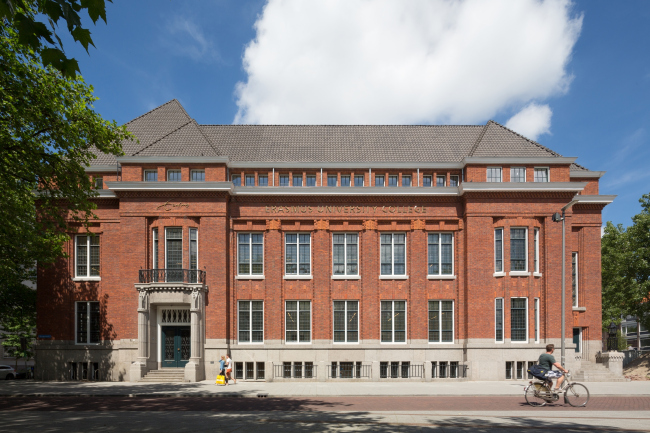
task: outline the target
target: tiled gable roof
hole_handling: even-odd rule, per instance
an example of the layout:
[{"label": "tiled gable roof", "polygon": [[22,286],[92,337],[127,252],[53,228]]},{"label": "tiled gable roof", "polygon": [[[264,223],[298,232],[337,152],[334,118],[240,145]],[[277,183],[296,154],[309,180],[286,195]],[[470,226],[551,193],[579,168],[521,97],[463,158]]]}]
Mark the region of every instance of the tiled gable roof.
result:
[{"label": "tiled gable roof", "polygon": [[486,125],[483,133],[475,145],[470,156],[477,157],[561,157],[558,153],[554,152],[538,143],[523,136],[493,121],[489,121]]}]

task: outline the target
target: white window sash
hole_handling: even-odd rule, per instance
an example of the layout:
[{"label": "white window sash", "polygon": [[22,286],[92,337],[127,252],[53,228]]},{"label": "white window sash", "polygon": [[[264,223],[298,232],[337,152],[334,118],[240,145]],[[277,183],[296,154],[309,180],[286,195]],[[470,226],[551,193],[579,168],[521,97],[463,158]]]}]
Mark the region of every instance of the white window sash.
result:
[{"label": "white window sash", "polygon": [[[407,266],[408,262],[407,241],[407,237],[405,232],[385,233],[380,232],[379,235],[380,236],[379,261],[380,278],[383,277],[398,277],[400,278],[408,276],[408,270]],[[391,261],[391,274],[381,274],[381,235],[383,234],[391,234],[391,255],[390,253]],[[395,274],[395,234],[404,234],[404,274]]]},{"label": "white window sash", "polygon": [[[438,302],[438,319],[439,341],[429,341],[430,344],[454,344],[455,340],[455,304],[453,300],[447,299],[433,299],[429,301],[434,301]],[[442,302],[448,302],[451,301],[452,305],[452,310],[451,308],[452,316],[452,341],[442,341],[442,335],[443,331],[442,326]],[[431,330],[429,328],[429,333]]]},{"label": "white window sash", "polygon": [[[360,337],[359,314],[359,300],[332,300],[332,323],[333,327],[332,344],[359,344],[361,339]],[[337,331],[335,327],[334,308],[334,302],[344,302],[344,330],[343,328],[344,336],[344,341],[340,342],[334,341],[334,332],[338,332]],[[357,330],[357,342],[348,342],[348,322],[347,318],[348,308],[348,302],[356,302],[357,304],[356,316]]]},{"label": "white window sash", "polygon": [[[237,340],[238,344],[264,344],[265,337],[264,334],[264,308],[265,308],[263,300],[239,300],[237,303],[238,312],[237,323]],[[253,316],[252,303],[255,302],[262,302],[262,342],[255,342],[252,337],[253,333]],[[240,304],[243,303],[247,306],[247,311],[249,315],[249,323],[248,336],[248,342],[242,342],[239,337],[239,333],[242,332],[239,328],[240,323],[239,319],[239,315],[241,311]]]},{"label": "white window sash", "polygon": [[525,344],[529,342],[529,326],[528,319],[529,321],[528,302],[528,298],[524,297],[510,297],[511,303],[510,308],[511,312],[510,314],[512,322],[512,299],[525,299],[525,309],[524,307],[525,314],[525,340],[521,341],[512,341],[512,328],[511,331],[511,344]]},{"label": "white window sash", "polygon": [[[427,265],[427,276],[436,277],[441,277],[439,276],[448,277],[455,276],[455,237],[453,232],[436,232],[432,233],[427,233],[427,243],[428,241],[428,234],[437,234],[439,235],[437,247],[438,247],[438,274],[430,274],[428,271],[428,262]],[[451,274],[442,274],[442,234],[451,234],[451,259],[452,269]],[[428,249],[432,245],[428,243]],[[427,263],[428,261],[428,255],[427,257]]]},{"label": "white window sash", "polygon": [[[259,232],[236,232],[237,254],[237,276],[264,276],[264,266],[265,262],[264,253],[264,244],[265,240],[263,234]],[[262,272],[259,274],[253,272],[253,252],[252,250],[253,242],[252,242],[254,234],[262,234]],[[240,261],[239,249],[241,245],[239,238],[240,234],[249,234],[248,244],[249,252],[248,258],[249,272],[247,273],[241,273],[239,269]],[[285,244],[286,246],[286,239]]]},{"label": "white window sash", "polygon": [[[501,298],[495,298],[494,310],[495,326],[494,330],[495,332],[495,343],[504,343],[505,339],[505,321],[504,323],[505,315],[504,309],[505,307],[504,302],[504,298],[500,297]],[[498,338],[497,333],[498,329],[497,328],[497,313],[499,310],[499,306],[498,308],[499,300],[501,305],[500,311],[501,315],[500,319],[501,323],[501,339]]]},{"label": "white window sash", "polygon": [[[309,274],[300,274],[300,265],[305,263],[300,261],[300,234],[308,234],[304,232],[287,232],[284,236],[285,252],[284,271],[284,275],[291,278],[298,277],[311,278],[313,272],[311,260],[312,254],[311,241],[312,243],[311,233],[307,233],[309,234]],[[287,262],[286,247],[288,244],[286,235],[290,235],[295,233],[296,237],[296,255],[297,253],[296,262],[296,274],[287,274],[286,269]],[[294,245],[292,242],[290,245]]]},{"label": "white window sash", "polygon": [[[337,232],[332,235],[343,235],[344,239],[343,245],[344,247],[344,274],[334,274],[334,256],[332,253],[332,274],[334,277],[339,276],[339,277],[344,276],[360,276],[359,237],[358,233],[341,232]],[[350,234],[356,234],[357,236],[356,248],[357,266],[357,274],[349,274],[348,271],[348,254],[347,256],[348,248],[348,242],[347,235]],[[334,236],[332,236],[332,252],[334,248]],[[311,247],[310,252],[311,254]]]},{"label": "white window sash", "polygon": [[[380,310],[380,344],[404,344],[408,343],[408,309],[407,300],[380,300],[379,306]],[[405,317],[404,322],[404,329],[405,337],[403,342],[395,342],[395,321],[396,320],[391,320],[391,342],[382,342],[381,339],[381,302],[391,302],[391,317],[394,319],[395,315],[395,302],[404,302],[404,313]]]},{"label": "white window sash", "polygon": [[[313,313],[312,304],[311,300],[285,300],[285,309],[284,313],[285,325],[285,344],[293,345],[296,344],[311,344],[313,340]],[[287,330],[286,318],[287,306],[287,302],[297,302],[296,310],[290,310],[296,312],[296,342],[289,342],[287,338],[287,332],[291,332]],[[310,319],[309,328],[309,333],[310,337],[309,341],[300,341],[300,332],[305,330],[300,328],[300,302],[309,302],[309,315]]]}]

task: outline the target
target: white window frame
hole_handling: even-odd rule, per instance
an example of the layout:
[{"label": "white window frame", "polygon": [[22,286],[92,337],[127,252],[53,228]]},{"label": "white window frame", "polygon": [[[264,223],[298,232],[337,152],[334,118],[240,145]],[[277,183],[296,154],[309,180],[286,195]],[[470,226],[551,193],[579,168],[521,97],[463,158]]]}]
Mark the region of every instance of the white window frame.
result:
[{"label": "white window frame", "polygon": [[[245,174],[244,177],[244,181],[242,186],[256,186],[256,181],[255,174]],[[253,184],[252,185],[248,185],[247,182],[249,178],[252,178],[253,182]]]},{"label": "white window frame", "polygon": [[[193,229],[196,233],[196,266],[197,266],[195,270],[199,271],[199,243],[198,228],[194,227],[189,227],[188,230],[188,270],[192,271],[191,264],[191,241],[192,243],[191,235]],[[197,273],[197,282],[198,280],[198,271]]]},{"label": "white window frame", "polygon": [[[236,232],[236,242],[237,248],[236,269],[237,267],[236,279],[245,279],[250,280],[255,279],[259,279],[261,280],[265,278],[264,271],[265,273],[265,260],[264,255],[265,249],[265,241],[263,232]],[[253,264],[252,261],[252,234],[262,234],[262,274],[252,274],[252,268]],[[243,274],[239,272],[239,246],[240,248],[239,235],[241,234],[248,234],[250,235],[248,244],[249,248],[249,274]]]},{"label": "white window frame", "polygon": [[[339,187],[338,174],[334,175],[332,174],[328,174],[327,177],[327,187]],[[335,179],[335,181],[334,185],[330,185],[330,179],[333,179],[331,178]]]},{"label": "white window frame", "polygon": [[[344,299],[333,299],[332,302],[332,344],[351,344],[356,345],[360,344],[361,338],[361,332],[359,319],[360,313],[360,304],[359,300],[351,299],[352,300]],[[344,311],[345,319],[344,324],[345,322],[344,331],[345,341],[341,342],[334,341],[335,324],[334,313],[334,302],[344,302],[345,307]],[[357,342],[348,342],[348,324],[347,315],[348,311],[347,307],[349,302],[356,302],[357,304],[356,316],[357,328]]]},{"label": "white window frame", "polygon": [[[304,299],[286,299],[285,302],[284,315],[285,323],[284,332],[285,330],[284,340],[285,344],[290,345],[308,344],[312,344],[313,338],[313,304],[312,300]],[[288,331],[286,322],[287,302],[297,302],[297,309],[295,310],[297,313],[297,330],[295,331],[297,336],[297,341],[293,342],[289,342],[287,339],[287,333]],[[309,302],[310,306],[310,326],[309,330],[310,334],[310,340],[307,342],[301,342],[300,339],[300,302]]]},{"label": "white window frame", "polygon": [[237,173],[234,173],[230,175],[231,181],[235,187],[236,186],[238,185],[235,185],[234,179],[237,178],[239,179],[239,187],[243,186],[242,183],[242,178],[241,174]]},{"label": "white window frame", "polygon": [[[494,270],[493,277],[499,277],[506,275],[505,269],[504,256],[504,251],[505,239],[504,234],[505,232],[504,227],[495,227],[494,230],[493,246],[494,258]],[[497,250],[496,245],[497,240],[496,237],[496,233],[500,230],[501,232],[501,256],[497,258]],[[501,261],[501,270],[499,271],[497,270],[496,265],[498,259],[502,260]]]},{"label": "white window frame", "polygon": [[[359,245],[360,237],[357,232],[352,233],[350,232],[334,232],[331,237],[332,245],[332,275],[331,279],[361,279],[360,266],[360,254]],[[334,256],[333,252],[334,246],[334,235],[344,235],[344,264],[345,274],[334,274]],[[348,247],[347,236],[349,234],[357,234],[357,244],[356,242],[357,250],[357,274],[348,274],[347,271],[347,251]]]},{"label": "white window frame", "polygon": [[410,175],[402,175],[402,182],[401,186],[404,187],[405,187],[404,182],[404,179],[407,178],[409,179],[409,183],[411,183],[407,186],[406,187],[412,187],[413,185],[412,180],[412,176]]},{"label": "white window frame", "polygon": [[[527,297],[516,296],[514,297],[510,297],[511,302],[510,311],[510,319],[511,323],[510,330],[510,342],[513,344],[527,344],[530,338],[529,335],[529,314],[528,307],[529,309],[528,301]],[[512,341],[512,299],[525,299],[525,309],[524,307],[525,315],[525,335],[526,337],[524,341]]]},{"label": "white window frame", "polygon": [[[237,301],[237,344],[248,345],[257,345],[264,344],[264,307],[264,300],[255,299],[249,300],[244,299]],[[252,341],[253,325],[252,302],[262,302],[262,342]],[[240,323],[239,319],[240,309],[240,303],[247,303],[248,307],[249,317],[249,331],[240,331],[249,333],[249,342],[242,342],[239,337],[240,329],[239,330]]]},{"label": "white window frame", "polygon": [[430,183],[429,187],[432,187],[434,185],[432,180],[432,176],[430,175],[423,175],[422,186],[425,187],[424,183],[424,179],[429,177]]},{"label": "white window frame", "polygon": [[[438,187],[446,187],[447,185],[446,175],[436,175],[436,182],[435,186]],[[442,179],[443,181],[441,186],[439,185],[438,184],[438,179]]]},{"label": "white window frame", "polygon": [[[455,270],[455,239],[454,232],[428,232],[427,235],[427,279],[456,279]],[[442,274],[442,260],[441,245],[442,247],[441,237],[439,237],[438,248],[439,274],[429,274],[429,265],[428,261],[430,244],[428,240],[430,234],[437,234],[440,236],[443,234],[450,234],[452,238],[452,274]]]},{"label": "white window frame", "polygon": [[[389,174],[388,177],[386,186],[389,187],[398,187],[400,186],[399,181],[399,175],[395,174]],[[391,181],[391,179],[395,179],[395,185],[393,186],[390,185]]]},{"label": "white window frame", "polygon": [[459,175],[450,175],[450,185],[448,186],[451,186],[451,180],[454,178],[456,178],[456,183],[458,187],[460,184],[460,182]]},{"label": "white window frame", "polygon": [[[268,179],[269,178],[268,174],[258,174],[257,179],[257,186],[269,187]],[[260,178],[266,178],[266,185],[261,185],[260,182]]]},{"label": "white window frame", "polygon": [[[391,345],[395,344],[400,345],[407,344],[409,340],[408,331],[408,304],[407,300],[397,299],[380,299],[379,305],[380,313],[380,324],[380,344],[386,344]],[[395,321],[391,319],[391,342],[385,342],[381,341],[381,302],[391,302],[391,311],[393,315],[392,317],[395,318],[394,311],[395,313],[394,302],[404,302],[404,312],[405,316],[404,325],[404,329],[405,337],[403,342],[395,342],[395,329],[394,325]]]},{"label": "white window frame", "polygon": [[[101,344],[101,331],[100,334],[99,341],[94,343],[89,341],[90,339],[90,329],[91,321],[90,308],[90,304],[95,302],[99,304],[99,301],[76,301],[75,304],[74,318],[75,338],[74,336],[75,345],[97,345]],[[77,318],[78,312],[78,304],[83,303],[87,304],[87,311],[86,326],[87,338],[85,343],[78,343],[78,330],[77,326],[78,322]],[[100,307],[100,321],[101,319],[101,305]]]},{"label": "white window frame", "polygon": [[[356,187],[364,187],[365,185],[365,175],[362,175],[356,174],[352,177],[354,178],[354,182],[353,186]],[[361,185],[357,185],[356,179],[358,178],[356,177],[361,177]]]},{"label": "white window frame", "polygon": [[348,183],[349,183],[347,187],[353,187],[353,176],[350,174],[341,174],[339,178],[340,178],[340,186],[342,187],[346,187],[346,186],[343,185],[343,178],[347,177],[348,179]]},{"label": "white window frame", "polygon": [[[486,168],[486,182],[494,183],[498,183],[503,182],[503,172],[502,167],[493,166],[489,166],[487,167]],[[490,178],[488,175],[490,169],[498,169],[499,171],[499,179],[498,181],[490,180]]]},{"label": "white window frame", "polygon": [[156,170],[144,170],[143,173],[143,181],[147,181],[147,173],[156,173],[156,182],[157,180],[157,175],[158,171]]},{"label": "white window frame", "polygon": [[527,171],[525,166],[514,166],[510,167],[510,182],[513,182],[513,173],[515,169],[523,169],[524,178],[523,181],[518,181],[514,183],[518,183],[525,182],[527,181]]},{"label": "white window frame", "polygon": [[[572,261],[571,260],[572,266],[573,271],[573,264],[575,260],[575,302],[572,298],[572,308],[579,308],[579,253],[574,251],[571,255]],[[572,296],[573,294],[573,280],[572,282]]]},{"label": "white window frame", "polygon": [[[394,280],[401,279],[405,280],[408,279],[408,237],[406,232],[379,232],[379,246],[380,244],[379,253],[379,279],[390,279]],[[405,258],[404,269],[405,267],[404,275],[397,275],[394,273],[395,269],[395,264],[394,259],[395,253],[394,244],[394,234],[404,234],[405,239],[404,242],[404,252]],[[387,234],[391,234],[391,274],[381,274],[381,236]]]},{"label": "white window frame", "polygon": [[[164,235],[165,233],[164,242],[165,254],[163,266],[167,273],[168,268],[167,251],[167,230],[170,229],[179,229],[180,227],[182,234],[182,227],[174,226],[170,226],[168,227],[164,227]],[[181,269],[183,269],[184,263],[184,255],[183,253],[181,263],[182,261]],[[182,238],[181,237],[181,242],[183,242]],[[182,252],[184,253],[183,249]]]},{"label": "white window frame", "polygon": [[[99,258],[100,262],[100,276],[90,276],[90,272],[91,264],[90,260],[91,250],[90,239],[92,235],[88,233],[89,234],[79,234],[75,235],[74,248],[74,276],[73,281],[101,281],[101,240],[99,246],[100,250],[100,254]],[[81,235],[86,237],[86,250],[87,264],[86,275],[78,275],[77,273],[78,269],[77,265],[78,255],[78,239]],[[100,237],[99,233],[94,235],[95,236]]]},{"label": "white window frame", "polygon": [[539,343],[540,339],[540,299],[538,298],[534,298],[534,319],[535,321],[534,326],[535,324],[534,333],[534,341],[535,343]]},{"label": "white window frame", "polygon": [[[521,271],[514,271],[510,270],[507,275],[516,276],[530,276],[529,267],[529,263],[528,232],[528,227],[523,227],[519,226],[515,227],[514,226],[509,228],[510,230],[517,229],[521,229],[525,230],[525,238],[524,242],[525,254],[525,270]],[[510,249],[510,263],[509,267],[512,268],[512,249],[510,245],[509,245]],[[511,237],[512,235],[510,231],[509,244],[511,244]]]},{"label": "white window frame", "polygon": [[155,227],[152,230],[152,269],[159,269],[159,262],[158,258],[159,252],[159,228]]},{"label": "white window frame", "polygon": [[[438,321],[439,329],[439,341],[430,341],[429,334],[427,335],[429,344],[454,344],[455,340],[455,305],[454,300],[448,299],[429,299],[427,303],[427,310],[428,314],[431,310],[429,308],[429,302],[433,301],[442,302],[452,302],[452,341],[442,341],[442,304],[439,304],[440,306]],[[429,326],[430,322],[427,316],[427,323]],[[432,329],[428,328],[428,333],[430,333]]]},{"label": "white window frame", "polygon": [[171,172],[172,173],[179,173],[181,176],[182,178],[182,173],[180,169],[170,169],[166,171],[167,179],[168,182],[169,180]]},{"label": "white window frame", "polygon": [[534,271],[533,275],[537,277],[541,277],[542,275],[540,271],[540,259],[541,259],[539,251],[540,251],[540,228],[534,228]]},{"label": "white window frame", "polygon": [[[193,182],[204,182],[205,180],[205,170],[201,169],[192,169],[194,170],[190,170],[190,181]],[[203,173],[203,180],[193,180],[193,174],[196,173]]]},{"label": "white window frame", "polygon": [[[312,253],[313,255],[311,232],[287,232],[283,234],[284,253],[283,268],[284,280],[296,279],[295,280],[305,279],[305,280],[313,278],[313,272]],[[286,271],[287,260],[286,249],[287,244],[286,235],[294,233],[297,237],[297,263],[296,274],[287,274]],[[300,274],[300,234],[309,234],[309,247],[310,251],[309,258],[309,264],[310,274]]]},{"label": "white window frame", "polygon": [[579,343],[579,350],[577,351],[574,350],[576,354],[580,354],[584,353],[583,344],[583,338],[582,340],[583,334],[583,328],[581,327],[573,327],[573,329],[578,329],[579,331],[578,335]]},{"label": "white window frame", "polygon": [[[547,167],[541,166],[537,167],[534,167],[533,170],[533,177],[534,175],[533,181],[535,182],[546,183],[550,182],[550,167],[546,166]],[[547,176],[547,181],[545,182],[537,181],[535,178],[535,171],[539,169],[543,169],[546,170]]]},{"label": "white window frame", "polygon": [[[495,331],[494,337],[495,343],[502,344],[505,342],[505,306],[504,297],[496,297],[494,305],[494,316],[495,322],[494,333]],[[502,328],[501,331],[502,332],[500,341],[497,336],[497,305],[497,304],[500,299],[501,303],[501,324]]]}]

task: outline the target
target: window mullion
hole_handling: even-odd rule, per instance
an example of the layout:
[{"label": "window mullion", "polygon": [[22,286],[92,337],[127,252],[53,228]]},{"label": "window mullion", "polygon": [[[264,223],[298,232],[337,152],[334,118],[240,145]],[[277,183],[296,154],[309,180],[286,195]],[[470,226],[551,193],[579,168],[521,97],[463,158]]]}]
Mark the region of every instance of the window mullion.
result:
[{"label": "window mullion", "polygon": [[87,310],[86,337],[86,344],[90,344],[90,329],[91,317],[90,306],[90,302],[87,302]]}]

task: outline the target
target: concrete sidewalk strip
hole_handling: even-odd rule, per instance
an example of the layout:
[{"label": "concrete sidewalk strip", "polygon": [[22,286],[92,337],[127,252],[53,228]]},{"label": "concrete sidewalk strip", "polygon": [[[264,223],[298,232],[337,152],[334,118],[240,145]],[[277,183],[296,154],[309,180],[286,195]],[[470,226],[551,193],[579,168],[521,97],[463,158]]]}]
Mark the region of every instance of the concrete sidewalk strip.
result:
[{"label": "concrete sidewalk strip", "polygon": [[[0,385],[0,396],[99,396],[178,397],[182,396],[223,397],[300,397],[333,396],[503,396],[522,395],[528,381],[476,382],[448,382],[430,383],[397,381],[391,382],[252,382],[238,381],[236,385],[218,386],[211,381],[205,381],[197,383],[141,383],[119,382],[46,382],[24,381],[2,381]],[[590,382],[585,384],[592,396],[650,396],[650,380],[637,382]]]}]

